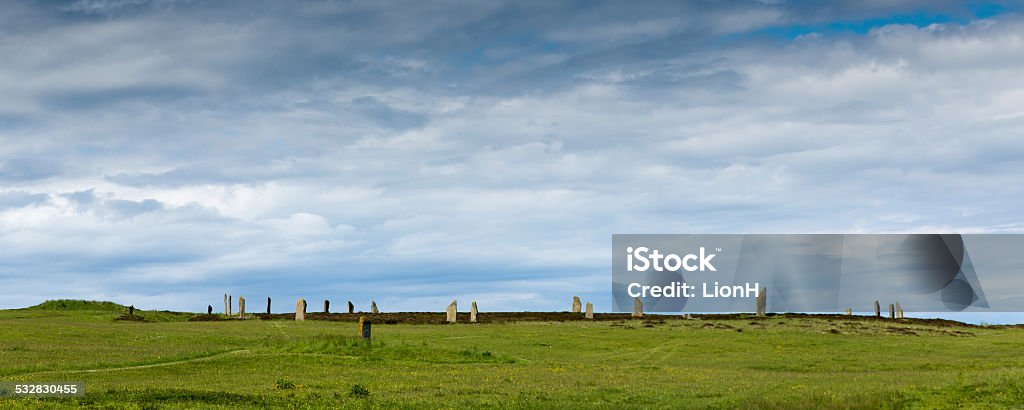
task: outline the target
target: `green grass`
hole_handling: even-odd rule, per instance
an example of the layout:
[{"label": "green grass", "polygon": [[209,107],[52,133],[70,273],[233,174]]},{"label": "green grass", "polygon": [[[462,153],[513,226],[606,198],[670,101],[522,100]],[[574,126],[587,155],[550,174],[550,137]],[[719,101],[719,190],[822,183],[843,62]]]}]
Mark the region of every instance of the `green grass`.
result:
[{"label": "green grass", "polygon": [[186,321],[192,315],[169,312],[136,312],[151,322],[113,320],[124,313],[120,305],[66,301],[63,309],[56,301],[26,309],[0,311],[0,381],[85,381],[86,397],[58,399],[0,398],[0,407],[198,408],[300,407],[305,408],[477,408],[481,407],[580,408],[979,408],[1024,407],[1024,329],[945,327],[885,320],[859,321],[810,317],[776,317],[764,319],[579,322],[525,322],[505,324],[399,325],[374,324],[372,344],[359,340],[355,323],[281,320]]}]

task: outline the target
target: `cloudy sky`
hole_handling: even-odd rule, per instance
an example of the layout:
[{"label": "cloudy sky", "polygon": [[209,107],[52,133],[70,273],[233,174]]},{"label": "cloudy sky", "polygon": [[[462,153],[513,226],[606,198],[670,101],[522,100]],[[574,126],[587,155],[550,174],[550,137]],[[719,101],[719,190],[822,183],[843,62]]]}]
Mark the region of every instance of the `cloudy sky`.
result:
[{"label": "cloudy sky", "polygon": [[277,311],[288,311],[296,298],[353,300],[364,310],[372,298],[385,310],[440,310],[453,298],[480,301],[482,310],[564,310],[575,293],[609,310],[612,233],[745,233],[1024,232],[1024,17],[1013,3],[896,1],[818,2],[341,2],[84,0],[71,2],[5,1],[0,12],[0,307],[22,307],[53,298],[106,299],[148,308],[200,311],[227,292],[254,300],[273,295]]}]

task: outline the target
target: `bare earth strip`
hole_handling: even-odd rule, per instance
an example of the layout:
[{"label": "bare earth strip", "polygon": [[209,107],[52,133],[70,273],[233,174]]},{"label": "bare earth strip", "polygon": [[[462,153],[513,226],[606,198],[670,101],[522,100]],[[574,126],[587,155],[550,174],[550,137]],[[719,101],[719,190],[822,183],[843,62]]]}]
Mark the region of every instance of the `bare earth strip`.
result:
[{"label": "bare earth strip", "polygon": [[236,349],[209,355],[187,359],[158,363],[117,367],[110,367],[90,369],[68,370],[55,370],[17,374],[14,376],[19,376],[32,375],[30,376],[53,374],[70,374],[93,373],[143,369],[180,365],[181,364],[208,361],[225,356],[232,355],[248,354],[252,352],[247,349]]}]

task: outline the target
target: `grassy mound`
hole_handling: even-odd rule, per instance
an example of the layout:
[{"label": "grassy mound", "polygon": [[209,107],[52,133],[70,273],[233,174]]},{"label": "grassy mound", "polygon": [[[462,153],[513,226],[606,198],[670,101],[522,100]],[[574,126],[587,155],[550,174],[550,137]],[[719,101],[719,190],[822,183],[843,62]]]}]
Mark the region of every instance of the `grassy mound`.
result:
[{"label": "grassy mound", "polygon": [[128,309],[129,307],[108,301],[94,301],[80,300],[60,299],[58,300],[49,300],[37,305],[27,308],[34,310],[57,310],[80,311],[99,311],[120,312]]},{"label": "grassy mound", "polygon": [[86,316],[105,320],[109,319],[148,322],[168,322],[189,320],[193,315],[192,313],[135,309],[134,315],[129,316],[127,306],[108,301],[95,301],[60,299],[58,300],[50,300],[34,306],[24,309],[37,314],[49,316],[58,314],[63,316],[76,317]]}]

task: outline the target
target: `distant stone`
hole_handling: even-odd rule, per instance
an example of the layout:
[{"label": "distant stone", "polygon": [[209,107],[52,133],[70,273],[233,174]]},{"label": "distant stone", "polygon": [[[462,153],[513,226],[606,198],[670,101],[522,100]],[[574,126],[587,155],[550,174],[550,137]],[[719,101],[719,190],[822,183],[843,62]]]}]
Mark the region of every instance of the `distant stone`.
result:
[{"label": "distant stone", "polygon": [[447,322],[451,323],[455,323],[457,320],[457,301],[453,300],[448,306],[446,312],[446,318]]},{"label": "distant stone", "polygon": [[638,297],[634,297],[634,306],[632,314],[632,317],[643,317],[643,304],[640,298]]},{"label": "distant stone", "polygon": [[593,305],[591,302],[587,302],[586,306],[585,317],[587,319],[593,319],[594,317]]},{"label": "distant stone", "polygon": [[767,292],[766,288],[762,288],[756,298],[756,316],[762,317],[766,315],[766,298]]},{"label": "distant stone", "polygon": [[225,315],[229,315],[230,311],[228,297],[228,296],[225,292],[224,297],[224,302],[223,300],[224,306],[224,313]]},{"label": "distant stone", "polygon": [[899,302],[897,302],[896,305],[896,318],[900,319],[904,318],[904,312]]},{"label": "distant stone", "polygon": [[299,298],[296,303],[295,320],[298,321],[305,321],[306,306],[306,302],[303,298]]},{"label": "distant stone", "polygon": [[232,311],[233,303],[232,295],[228,295],[228,310],[227,315],[230,316],[234,313]]},{"label": "distant stone", "polygon": [[267,299],[266,312],[268,315],[271,314],[271,299],[269,296]]},{"label": "distant stone", "polygon": [[380,313],[375,301],[371,301],[371,312],[372,314],[376,314]]},{"label": "distant stone", "polygon": [[852,316],[852,310],[851,308],[847,308],[845,312],[846,315],[848,316]]},{"label": "distant stone", "polygon": [[330,301],[325,299],[324,302],[323,307],[323,311],[326,315],[326,313],[330,313]]},{"label": "distant stone", "polygon": [[240,296],[238,299],[239,309],[238,308],[239,314],[239,318],[244,319],[245,317],[245,301],[244,297]]},{"label": "distant stone", "polygon": [[354,313],[354,304],[350,301],[348,301],[347,304],[348,309],[348,313]]},{"label": "distant stone", "polygon": [[477,322],[478,309],[476,301],[472,301],[471,306],[470,318],[470,322]]},{"label": "distant stone", "polygon": [[573,296],[572,309],[572,313],[580,313],[582,308],[582,304],[580,298],[577,296]]},{"label": "distant stone", "polygon": [[891,319],[895,319],[896,317],[894,304],[889,304],[889,316]]},{"label": "distant stone", "polygon": [[879,301],[876,300],[874,303],[874,309],[875,317],[881,317],[881,313]]},{"label": "distant stone", "polygon": [[208,315],[212,315],[212,305],[208,305],[208,309],[207,311]]}]

